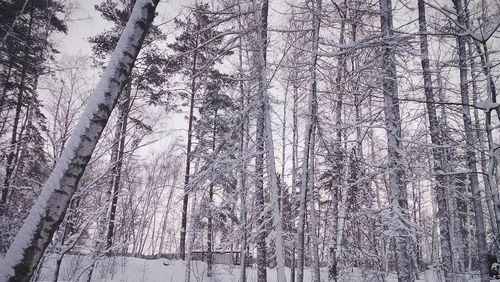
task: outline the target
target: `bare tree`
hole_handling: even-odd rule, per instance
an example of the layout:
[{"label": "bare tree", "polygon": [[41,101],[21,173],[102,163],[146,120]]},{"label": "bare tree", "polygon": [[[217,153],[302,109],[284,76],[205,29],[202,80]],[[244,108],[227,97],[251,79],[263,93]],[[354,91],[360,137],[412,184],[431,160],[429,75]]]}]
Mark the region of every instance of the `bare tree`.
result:
[{"label": "bare tree", "polygon": [[450,218],[448,210],[448,202],[446,188],[446,179],[444,175],[443,154],[442,141],[439,135],[438,120],[435,104],[429,58],[428,42],[427,37],[427,26],[425,4],[424,0],[419,0],[418,3],[420,42],[421,61],[424,84],[424,88],[430,133],[431,140],[433,145],[432,149],[433,159],[433,169],[435,174],[436,184],[437,213],[439,224],[441,251],[441,255],[443,262],[442,267],[446,281],[453,281],[453,276],[450,230]]},{"label": "bare tree", "polygon": [[396,65],[395,48],[391,42],[395,35],[393,29],[392,0],[379,0],[380,10],[383,51],[381,63],[382,67],[382,88],[384,99],[384,110],[387,135],[388,163],[388,184],[390,195],[390,203],[391,211],[395,217],[394,228],[395,234],[397,270],[399,281],[412,281],[410,269],[411,269],[410,257],[408,251],[410,240],[409,228],[408,203],[406,187],[404,180],[404,169],[402,164],[401,127],[401,119],[399,105],[396,72]]}]

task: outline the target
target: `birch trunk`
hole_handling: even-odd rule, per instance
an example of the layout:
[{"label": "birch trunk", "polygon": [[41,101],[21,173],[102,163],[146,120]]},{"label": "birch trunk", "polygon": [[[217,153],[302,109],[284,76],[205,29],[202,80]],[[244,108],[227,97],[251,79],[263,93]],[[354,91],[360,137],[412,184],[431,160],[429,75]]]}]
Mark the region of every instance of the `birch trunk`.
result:
[{"label": "birch trunk", "polygon": [[443,271],[446,282],[453,281],[452,268],[452,257],[450,233],[450,218],[448,208],[448,200],[446,196],[446,180],[444,174],[442,141],[439,135],[438,120],[435,105],[433,90],[428,48],[427,31],[427,25],[425,8],[425,4],[424,0],[418,0],[419,27],[420,39],[420,45],[422,72],[424,83],[424,90],[432,145],[433,163],[432,169],[435,175],[435,191],[437,202],[437,216],[439,223],[440,245],[442,262],[441,267]]},{"label": "birch trunk", "polygon": [[101,205],[103,208],[98,216],[97,221],[97,232],[94,234],[92,250],[92,255],[90,256],[91,264],[85,272],[85,277],[82,281],[90,282],[92,278],[93,272],[97,265],[99,260],[102,255],[104,251],[104,239],[106,231],[107,215],[109,205],[110,201],[110,197],[106,197],[103,201],[101,198]]},{"label": "birch trunk", "polygon": [[65,213],[74,192],[103,130],[117,101],[119,94],[125,86],[143,42],[145,36],[153,20],[158,0],[141,0],[136,3],[133,11],[107,67],[85,111],[73,133],[66,147],[49,178],[43,186],[41,194],[31,210],[29,215],[4,258],[0,266],[0,281],[29,281],[54,233],[63,219]]},{"label": "birch trunk", "polygon": [[[338,267],[339,249],[341,245],[338,241],[338,236],[339,232],[343,232],[343,227],[339,227],[340,223],[343,223],[341,219],[342,215],[340,212],[342,209],[342,201],[339,202],[341,195],[342,180],[345,178],[341,168],[345,167],[342,161],[342,140],[343,132],[342,128],[343,94],[341,87],[341,83],[343,78],[342,74],[346,64],[345,56],[341,55],[338,59],[339,70],[338,71],[335,79],[337,100],[335,112],[336,116],[336,146],[334,149],[333,163],[337,171],[338,179],[332,178],[332,187],[333,191],[332,200],[334,206],[332,228],[330,257],[329,270],[329,282],[337,281]],[[339,9],[339,14],[341,18],[339,44],[345,44],[345,32],[346,26],[345,13]],[[336,179],[338,183],[334,183]]]},{"label": "birch trunk", "polygon": [[258,114],[256,124],[256,137],[255,178],[255,205],[257,216],[256,225],[257,223],[257,236],[256,240],[257,256],[257,282],[263,282],[267,281],[267,256],[266,241],[267,233],[265,225],[266,219],[264,188],[264,164],[265,142],[265,134],[264,130],[265,124],[265,111],[264,92],[267,86],[267,78],[262,79],[262,74],[266,72],[267,24],[268,0],[263,0],[261,9],[258,8],[256,0],[253,0],[255,19],[255,23],[258,27],[257,40],[258,55],[257,59],[258,71],[258,101],[259,99]]}]

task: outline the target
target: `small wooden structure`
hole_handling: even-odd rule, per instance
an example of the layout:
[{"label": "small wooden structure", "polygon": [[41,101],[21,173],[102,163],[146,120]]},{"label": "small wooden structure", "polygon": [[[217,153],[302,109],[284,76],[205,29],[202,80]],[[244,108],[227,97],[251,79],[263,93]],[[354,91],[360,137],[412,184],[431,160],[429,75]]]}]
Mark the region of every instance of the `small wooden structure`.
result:
[{"label": "small wooden structure", "polygon": [[[213,251],[212,254],[212,258],[213,264],[234,265],[238,265],[241,263],[241,259],[240,252],[238,251]],[[192,251],[192,260],[201,261],[207,262],[208,260],[209,255],[207,251]]]}]

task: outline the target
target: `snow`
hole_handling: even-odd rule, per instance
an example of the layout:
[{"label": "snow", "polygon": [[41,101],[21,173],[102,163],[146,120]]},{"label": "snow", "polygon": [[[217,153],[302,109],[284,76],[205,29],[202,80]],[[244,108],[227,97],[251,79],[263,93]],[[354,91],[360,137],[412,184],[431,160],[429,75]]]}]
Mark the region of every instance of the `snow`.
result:
[{"label": "snow", "polygon": [[[157,259],[152,260],[130,257],[111,257],[100,260],[94,272],[92,282],[168,282],[185,281],[185,262],[177,260]],[[191,268],[191,281],[235,282],[239,280],[239,265],[214,265],[214,277],[207,277],[206,273],[207,269],[205,262],[193,261]],[[90,257],[74,255],[66,255],[63,260],[59,277],[59,282],[72,281],[82,281],[84,266],[90,264]],[[338,282],[351,282],[382,281],[381,277],[376,277],[374,272],[370,273],[353,267],[340,270],[341,277]],[[44,282],[52,281],[56,255],[47,257],[42,268],[39,281]],[[437,269],[433,268],[420,273],[419,278],[416,282],[440,282]],[[257,270],[255,266],[248,266],[247,275],[248,282],[257,281]],[[466,281],[473,282],[480,281],[478,273],[462,274],[460,281]],[[276,282],[275,269],[268,269],[268,282]],[[312,281],[312,269],[306,267],[304,281],[307,282]],[[397,282],[397,277],[395,273],[391,273],[386,277],[385,282]],[[327,281],[327,268],[321,268],[322,281]],[[290,269],[285,268],[286,276],[290,277]],[[500,282],[500,280],[490,280],[493,281]]]},{"label": "snow", "polygon": [[[161,282],[170,282],[185,281],[185,262],[177,260],[159,259],[150,260],[131,257],[115,257],[111,258],[104,258],[98,263],[91,281],[106,282]],[[229,282],[238,281],[240,276],[239,265],[214,265],[213,277],[206,277],[207,270],[206,263],[198,261],[192,261],[191,268],[191,281],[206,281]],[[58,281],[81,281],[84,275],[77,279],[84,270],[84,266],[90,264],[90,259],[86,257],[74,255],[66,255],[63,260]],[[52,281],[52,274],[54,267],[55,256],[46,259],[41,272],[40,281],[44,282]],[[257,281],[257,267],[247,267],[247,278],[248,282]],[[268,269],[268,282],[276,282],[275,269]],[[305,281],[311,281],[311,277],[310,272],[306,272]],[[286,274],[290,276],[289,269],[286,269]],[[326,278],[326,268],[325,273]]]}]

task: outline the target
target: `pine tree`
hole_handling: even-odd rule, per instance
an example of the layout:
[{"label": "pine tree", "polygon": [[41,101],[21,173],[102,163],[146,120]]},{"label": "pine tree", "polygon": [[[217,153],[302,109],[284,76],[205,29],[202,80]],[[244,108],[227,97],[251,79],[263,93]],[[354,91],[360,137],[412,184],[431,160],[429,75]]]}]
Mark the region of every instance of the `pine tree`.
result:
[{"label": "pine tree", "polygon": [[[186,151],[186,159],[184,183],[186,187],[189,183],[191,173],[192,153],[192,146],[194,135],[195,109],[199,106],[196,102],[200,97],[204,85],[209,81],[219,80],[225,76],[215,68],[215,63],[220,63],[223,57],[229,53],[221,47],[224,38],[214,25],[217,20],[217,16],[211,13],[209,9],[209,4],[195,4],[193,10],[193,14],[185,19],[175,18],[175,25],[183,31],[177,38],[175,42],[167,46],[176,53],[170,57],[170,61],[178,63],[176,70],[189,80],[188,90],[178,93],[187,104],[189,108],[188,121],[188,129]],[[187,213],[190,190],[185,190],[183,199],[180,241],[179,247],[181,259],[185,258],[186,247]]]},{"label": "pine tree", "polygon": [[[26,212],[33,203],[33,197],[27,192],[32,191],[35,195],[39,193],[39,183],[44,181],[47,176],[49,168],[44,149],[45,118],[41,111],[42,106],[38,94],[38,78],[45,73],[53,55],[57,52],[51,37],[56,33],[68,31],[66,25],[58,14],[64,12],[64,5],[59,1],[0,1],[0,36],[2,40],[0,47],[0,64],[2,71],[0,75],[0,84],[2,88],[0,99],[0,142],[5,149],[1,150],[0,158],[5,169],[2,179],[2,184],[0,203],[1,229],[5,231],[0,239],[0,252],[5,251],[20,226],[21,219],[26,216]],[[23,189],[12,189],[14,187]]]},{"label": "pine tree", "polygon": [[38,264],[54,233],[63,219],[71,198],[86,167],[99,138],[117,101],[120,91],[124,88],[148,29],[154,17],[154,12],[159,1],[138,1],[135,6],[133,15],[129,20],[125,29],[110,60],[109,64],[93,97],[90,101],[84,114],[67,145],[59,161],[46,182],[42,188],[42,193],[32,208],[29,215],[5,256],[0,267],[0,281],[29,281],[35,271]]}]

